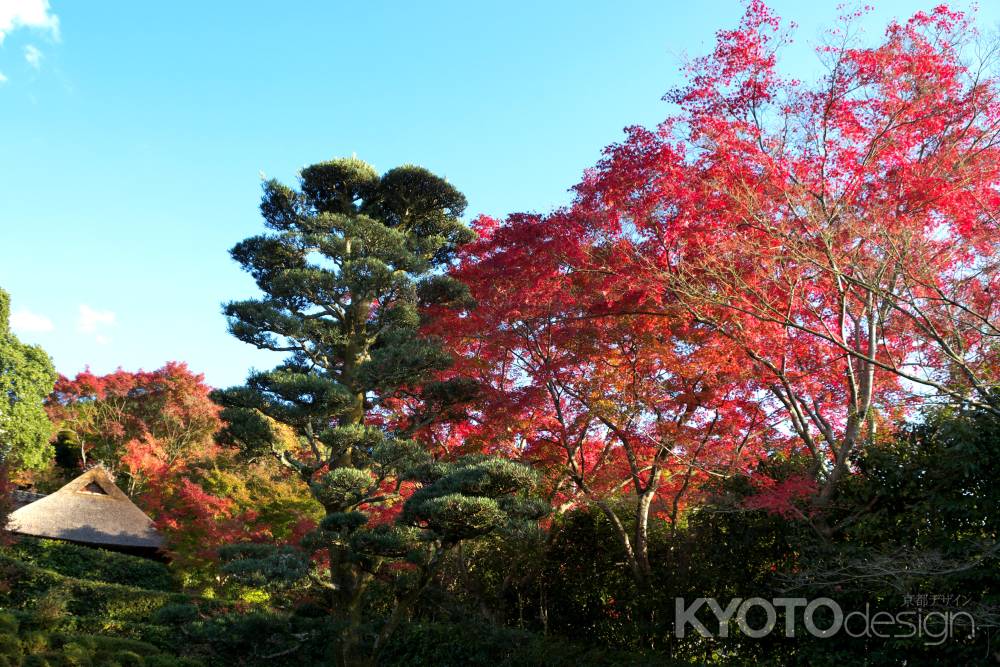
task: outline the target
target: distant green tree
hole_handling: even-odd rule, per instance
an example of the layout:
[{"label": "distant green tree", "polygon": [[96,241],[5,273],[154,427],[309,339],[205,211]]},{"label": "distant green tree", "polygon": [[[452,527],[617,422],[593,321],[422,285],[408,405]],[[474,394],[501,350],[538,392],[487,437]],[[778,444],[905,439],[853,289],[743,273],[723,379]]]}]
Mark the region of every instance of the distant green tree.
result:
[{"label": "distant green tree", "polygon": [[[224,308],[233,336],[262,349],[289,353],[288,360],[270,372],[252,372],[246,385],[215,393],[228,425],[220,437],[249,456],[272,455],[302,478],[327,513],[319,529],[306,542],[307,552],[239,544],[224,552],[230,574],[253,583],[292,584],[308,577],[327,594],[332,610],[347,623],[342,662],[361,665],[373,659],[437,571],[443,555],[463,540],[504,529],[520,530],[544,513],[544,508],[526,495],[536,484],[532,471],[511,462],[478,458],[448,464],[434,461],[412,435],[473,395],[473,388],[465,381],[433,381],[437,373],[448,368],[452,360],[436,340],[421,335],[422,311],[468,303],[467,287],[443,273],[458,247],[474,235],[460,219],[467,200],[450,183],[417,166],[399,167],[379,176],[369,164],[351,157],[305,167],[298,191],[272,180],[265,183],[261,211],[271,233],[245,239],[230,252],[264,292],[263,298],[229,303]],[[368,650],[360,649],[366,592],[373,581],[390,582],[395,600]],[[329,568],[317,573],[307,557],[316,550],[328,555]],[[403,419],[395,408],[402,401],[410,408]]]},{"label": "distant green tree", "polygon": [[48,463],[53,455],[50,443],[51,426],[42,402],[52,390],[57,377],[51,360],[41,347],[23,344],[9,331],[10,298],[7,292],[0,288],[0,464],[13,468],[40,469]]}]

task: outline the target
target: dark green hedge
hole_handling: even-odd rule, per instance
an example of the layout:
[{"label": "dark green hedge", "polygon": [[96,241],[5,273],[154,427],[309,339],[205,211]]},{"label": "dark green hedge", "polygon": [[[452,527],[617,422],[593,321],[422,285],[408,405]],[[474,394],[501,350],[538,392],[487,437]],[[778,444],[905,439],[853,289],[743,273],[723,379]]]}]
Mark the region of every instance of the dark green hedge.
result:
[{"label": "dark green hedge", "polygon": [[188,658],[174,656],[149,643],[125,638],[61,632],[47,632],[31,628],[35,624],[21,622],[27,618],[22,615],[20,619],[9,613],[0,613],[0,667],[202,667],[202,663]]},{"label": "dark green hedge", "polygon": [[639,654],[599,648],[592,648],[513,629],[473,623],[468,625],[434,624],[415,624],[401,626],[382,655],[379,664],[388,667],[533,667],[539,665],[550,667],[668,667],[673,663],[665,662],[664,656],[648,657]]},{"label": "dark green hedge", "polygon": [[[65,563],[73,551],[37,543],[27,546],[23,542],[18,551],[0,551],[0,579],[10,584],[0,588],[0,607],[15,611],[0,618],[0,667],[11,665],[111,665],[149,667],[184,666],[194,664],[169,654],[178,651],[197,656],[206,664],[233,664],[278,666],[329,664],[339,642],[339,628],[328,618],[309,618],[271,612],[231,613],[230,605],[183,594],[68,576],[41,565],[56,565],[64,572],[85,571],[91,578],[99,569]],[[521,631],[480,624],[408,624],[399,629],[378,664],[387,666],[526,667],[535,665],[616,667],[664,664],[663,660],[608,649],[590,648]],[[30,563],[16,557],[29,552]],[[113,554],[110,561],[130,557]],[[125,563],[140,568],[146,564]],[[283,657],[263,659],[278,654]]]},{"label": "dark green hedge", "polygon": [[184,602],[190,599],[186,595],[67,577],[52,571],[28,564],[0,555],[0,564],[10,585],[6,591],[0,591],[0,605],[13,608],[42,610],[46,613],[67,615],[73,617],[99,617],[109,622],[122,621],[145,621],[158,609],[168,604]]},{"label": "dark green hedge", "polygon": [[80,624],[87,624],[87,631],[120,629],[126,636],[145,638],[158,636],[155,631],[142,626],[151,623],[161,608],[178,605],[195,605],[198,611],[206,614],[217,613],[227,608],[227,603],[182,594],[68,577],[46,569],[11,558],[8,554],[0,553],[0,579],[10,584],[0,588],[0,608],[28,611],[41,622],[48,622],[51,626],[70,630]]},{"label": "dark green hedge", "polygon": [[82,546],[60,541],[21,537],[14,544],[4,549],[11,557],[69,577],[139,587],[152,590],[174,591],[179,588],[166,565],[156,561],[106,550]]}]

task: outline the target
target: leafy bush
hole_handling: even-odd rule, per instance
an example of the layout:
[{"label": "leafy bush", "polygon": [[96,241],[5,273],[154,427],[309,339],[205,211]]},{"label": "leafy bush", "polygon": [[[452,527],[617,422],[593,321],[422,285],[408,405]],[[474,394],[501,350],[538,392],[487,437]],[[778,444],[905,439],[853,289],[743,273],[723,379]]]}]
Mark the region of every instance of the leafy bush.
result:
[{"label": "leafy bush", "polygon": [[[0,667],[14,666],[27,667],[180,667],[200,667],[201,663],[193,659],[165,654],[158,648],[149,643],[115,637],[54,632],[48,634],[31,631],[24,633],[20,639],[16,635],[5,632],[0,634]],[[8,629],[12,626],[5,621],[4,628]]]},{"label": "leafy bush", "polygon": [[0,613],[0,635],[7,634],[17,634],[19,626],[17,619],[14,615],[7,613]]},{"label": "leafy bush", "polygon": [[169,604],[158,610],[153,616],[153,621],[158,624],[163,625],[179,625],[197,620],[199,616],[199,609],[193,604]]},{"label": "leafy bush", "polygon": [[[123,622],[148,622],[156,611],[170,604],[189,604],[194,598],[186,594],[144,589],[132,586],[66,577],[55,572],[15,560],[0,554],[0,566],[4,566],[11,585],[7,591],[0,591],[0,604],[13,608],[40,611],[48,607],[53,607],[52,616],[59,616],[60,605],[66,617],[79,618],[91,617],[103,619],[106,623]],[[207,608],[220,609],[225,607],[225,603],[198,598],[198,604]]]},{"label": "leafy bush", "polygon": [[673,664],[662,656],[649,657],[639,654],[584,646],[508,628],[494,627],[484,624],[410,624],[402,627],[381,655],[380,664],[386,667],[402,666],[411,667],[532,667],[540,664],[549,667],[579,667],[584,665],[596,667],[641,667],[645,665],[665,667]]},{"label": "leafy bush", "polygon": [[14,558],[69,577],[140,587],[153,590],[170,591],[177,590],[177,585],[166,565],[156,561],[106,550],[82,546],[60,541],[22,537],[9,547],[8,552]]},{"label": "leafy bush", "polygon": [[[250,613],[222,615],[188,624],[182,629],[191,649],[211,664],[267,665],[271,667],[322,664],[330,664],[330,649],[337,644],[338,634],[327,619],[298,619],[279,613],[259,611]],[[262,656],[274,656],[266,659]]]},{"label": "leafy bush", "polygon": [[[12,609],[11,613],[0,616],[0,633],[21,630],[25,665],[125,665],[140,664],[128,652],[145,658],[164,652],[171,652],[183,645],[176,627],[201,613],[195,603],[206,613],[226,609],[225,603],[169,592],[67,577],[31,564],[15,560],[8,554],[0,554],[0,564],[11,585],[0,593],[0,605]],[[196,663],[168,655],[146,664],[188,667]],[[177,619],[173,625],[162,622],[158,611],[163,610],[163,622],[175,616],[178,609],[190,609],[185,619]]]}]

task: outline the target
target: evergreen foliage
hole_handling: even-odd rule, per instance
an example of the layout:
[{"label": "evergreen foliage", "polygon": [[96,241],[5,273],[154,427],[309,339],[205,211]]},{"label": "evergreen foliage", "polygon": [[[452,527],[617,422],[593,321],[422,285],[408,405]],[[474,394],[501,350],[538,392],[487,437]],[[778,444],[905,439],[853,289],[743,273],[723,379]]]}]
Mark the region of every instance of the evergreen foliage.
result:
[{"label": "evergreen foliage", "polygon": [[50,358],[40,347],[22,343],[9,329],[10,298],[7,292],[0,288],[0,464],[18,468],[42,469],[49,461],[53,452],[49,442],[51,427],[43,406],[43,401],[52,390],[56,380],[56,374]]},{"label": "evergreen foliage", "polygon": [[[465,540],[537,520],[546,508],[527,499],[537,480],[528,468],[513,462],[477,458],[436,465],[413,433],[471,396],[469,382],[436,381],[435,376],[452,362],[437,340],[421,334],[423,315],[430,308],[469,304],[466,287],[443,273],[459,246],[474,237],[460,219],[467,201],[453,185],[418,166],[402,166],[379,176],[370,165],[350,157],[303,168],[298,191],[274,181],[265,182],[261,213],[270,232],[241,241],[230,251],[264,294],[261,298],[228,303],[224,308],[233,336],[258,348],[289,353],[287,360],[272,371],[251,373],[246,385],[215,393],[228,424],[220,440],[240,447],[249,458],[268,452],[301,477],[327,514],[320,527],[297,549],[238,544],[222,550],[226,573],[248,585],[309,586],[323,590],[333,614],[348,623],[340,661],[347,663],[375,658],[433,578],[444,554]],[[391,609],[372,646],[362,650],[360,630],[369,587],[377,581],[393,586]],[[404,398],[421,407],[404,418],[392,408]],[[275,423],[292,429],[296,439],[279,438]],[[313,567],[316,553],[328,566]]]}]

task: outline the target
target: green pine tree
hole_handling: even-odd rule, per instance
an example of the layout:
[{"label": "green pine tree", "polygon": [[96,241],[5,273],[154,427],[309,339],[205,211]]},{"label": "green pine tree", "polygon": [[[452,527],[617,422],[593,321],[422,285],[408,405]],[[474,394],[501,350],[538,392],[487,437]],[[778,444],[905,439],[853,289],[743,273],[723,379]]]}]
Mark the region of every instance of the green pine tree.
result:
[{"label": "green pine tree", "polygon": [[[332,611],[348,623],[342,651],[343,664],[364,664],[373,659],[432,578],[444,555],[461,541],[499,530],[521,530],[544,513],[543,506],[526,495],[536,484],[532,471],[509,462],[478,457],[449,463],[435,462],[412,437],[412,431],[471,397],[474,389],[463,381],[433,382],[436,373],[449,367],[450,359],[437,341],[420,335],[422,313],[427,306],[468,305],[468,288],[443,272],[459,246],[474,236],[460,218],[467,201],[450,183],[417,166],[399,167],[379,176],[369,164],[351,157],[305,167],[297,191],[273,180],[265,183],[261,211],[271,232],[239,242],[230,252],[263,291],[263,297],[225,305],[232,335],[261,349],[289,353],[287,360],[270,372],[251,372],[246,385],[216,393],[228,425],[221,437],[251,455],[271,454],[299,475],[326,510],[326,519],[306,543],[307,551],[236,544],[223,552],[229,574],[251,583],[289,584],[307,579],[326,591]],[[389,578],[395,584],[396,604],[371,647],[360,647],[365,593],[372,580]],[[399,491],[404,480],[418,485],[394,525],[369,526],[369,511],[375,506],[401,502]],[[424,409],[409,419],[409,430],[391,429],[391,398],[421,397]],[[324,549],[329,555],[329,572],[314,572],[307,557],[309,549]],[[414,567],[402,570],[385,566],[402,560]],[[290,429],[296,438],[280,437]]]}]

